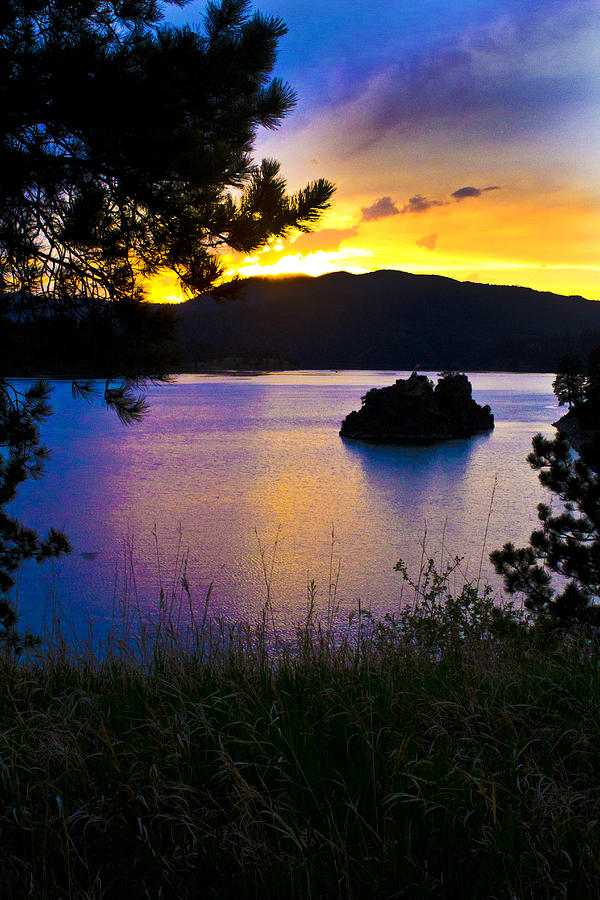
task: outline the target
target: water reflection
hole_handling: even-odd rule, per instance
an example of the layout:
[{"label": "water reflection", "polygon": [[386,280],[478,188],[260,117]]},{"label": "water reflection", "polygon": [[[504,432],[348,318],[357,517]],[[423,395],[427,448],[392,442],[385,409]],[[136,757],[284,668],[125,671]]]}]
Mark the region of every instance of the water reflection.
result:
[{"label": "water reflection", "polygon": [[489,440],[490,434],[481,434],[469,439],[459,439],[437,443],[421,444],[409,444],[402,446],[362,442],[341,437],[346,453],[355,457],[361,463],[366,477],[373,488],[387,492],[391,489],[409,493],[416,498],[421,494],[429,492],[433,482],[438,490],[446,482],[456,484],[458,480],[463,478],[469,466],[470,459],[479,443]]},{"label": "water reflection", "polygon": [[383,518],[394,523],[399,555],[414,562],[415,548],[421,548],[425,538],[427,551],[443,565],[446,557],[465,556],[465,572],[472,571],[475,563],[481,560],[481,548],[496,473],[486,471],[483,461],[492,435],[486,434],[472,438],[433,444],[396,447],[363,444],[344,440],[345,451],[359,462],[366,486],[366,493],[376,497]]},{"label": "water reflection", "polygon": [[[259,617],[265,593],[257,533],[269,559],[277,541],[272,587],[277,617],[285,626],[304,614],[307,579],[316,579],[322,603],[327,599],[331,557],[342,565],[337,594],[342,604],[351,607],[359,597],[381,613],[397,605],[401,587],[393,566],[401,555],[413,570],[419,564],[424,529],[432,555],[464,554],[469,573],[478,570],[495,474],[498,481],[488,540],[489,550],[508,539],[525,542],[535,521],[535,510],[544,493],[525,461],[534,431],[551,432],[550,423],[556,415],[549,376],[473,375],[475,400],[491,405],[497,420],[493,433],[436,445],[399,447],[358,444],[338,437],[340,422],[370,387],[386,384],[403,373],[281,373],[253,378],[189,376],[149,390],[150,413],[139,426],[126,430],[108,418],[103,410],[72,401],[68,385],[58,385],[54,395],[55,412],[45,436],[53,451],[44,481],[19,496],[17,512],[37,527],[60,526],[72,540],[76,552],[59,567],[58,599],[77,624],[93,616],[99,630],[111,619],[114,598],[133,590],[131,563],[134,567],[136,601],[144,611],[156,608],[161,585],[177,589],[176,554],[189,547],[188,579],[194,604],[201,610],[209,583],[214,582],[211,602],[213,615]],[[34,625],[53,602],[56,580],[34,568],[23,576],[20,588],[21,610]],[[495,578],[486,562],[485,575]]]}]

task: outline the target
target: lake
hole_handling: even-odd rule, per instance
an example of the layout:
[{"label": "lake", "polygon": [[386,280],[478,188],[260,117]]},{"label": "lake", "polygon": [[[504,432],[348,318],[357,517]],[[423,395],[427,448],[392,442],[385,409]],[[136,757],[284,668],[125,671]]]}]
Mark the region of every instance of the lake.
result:
[{"label": "lake", "polygon": [[491,406],[497,425],[492,433],[428,446],[391,447],[346,441],[337,434],[342,419],[371,387],[386,385],[410,373],[349,371],[340,372],[289,372],[252,376],[182,375],[172,384],[149,387],[150,411],[141,424],[124,427],[106,407],[71,398],[70,382],[55,382],[52,401],[54,413],[42,430],[52,454],[42,481],[24,484],[10,510],[25,522],[45,532],[51,525],[67,533],[74,552],[51,565],[26,565],[13,592],[22,621],[37,631],[56,614],[80,635],[92,621],[96,636],[106,633],[116,609],[126,604],[150,616],[172,596],[201,616],[210,584],[209,616],[258,620],[269,588],[276,622],[284,630],[306,614],[308,584],[313,581],[317,604],[322,610],[334,594],[343,614],[360,602],[378,615],[396,611],[409,595],[393,565],[402,557],[416,576],[424,552],[440,565],[457,554],[464,558],[455,580],[481,578],[501,594],[501,585],[488,560],[488,552],[509,540],[523,545],[536,522],[536,505],[547,496],[526,461],[534,433],[553,434],[551,423],[559,417],[550,374],[471,374],[474,398]]}]

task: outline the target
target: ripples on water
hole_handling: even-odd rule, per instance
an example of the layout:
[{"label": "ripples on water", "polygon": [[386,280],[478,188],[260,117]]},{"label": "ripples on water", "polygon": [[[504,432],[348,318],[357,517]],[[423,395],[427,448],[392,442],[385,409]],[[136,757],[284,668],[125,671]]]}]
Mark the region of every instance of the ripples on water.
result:
[{"label": "ripples on water", "polygon": [[160,590],[182,592],[174,560],[188,549],[187,577],[193,605],[200,610],[212,581],[211,615],[256,620],[266,599],[262,561],[270,572],[272,553],[276,549],[271,586],[276,620],[284,627],[305,615],[307,580],[315,579],[319,603],[326,604],[331,572],[337,583],[337,598],[343,608],[355,607],[359,599],[379,615],[399,608],[402,587],[393,566],[401,555],[414,573],[418,568],[425,536],[426,552],[437,560],[462,555],[466,577],[478,576],[495,475],[497,484],[483,559],[483,578],[500,589],[486,554],[507,540],[525,543],[536,520],[536,506],[545,495],[526,459],[534,432],[554,433],[550,423],[559,416],[551,386],[553,375],[477,374],[470,376],[477,402],[490,404],[497,423],[492,434],[427,446],[393,447],[354,443],[338,437],[339,424],[370,387],[389,384],[408,373],[322,372],[243,376],[180,376],[175,384],[150,388],[151,410],[142,424],[125,428],[106,409],[72,399],[69,383],[56,383],[53,399],[54,414],[42,433],[53,454],[43,481],[24,485],[12,509],[26,522],[44,531],[52,525],[65,531],[74,546],[73,554],[52,567],[29,566],[19,581],[21,619],[37,629],[56,599],[64,622],[72,620],[77,631],[91,618],[99,634],[110,624],[115,599],[129,598],[150,614],[157,607]]}]

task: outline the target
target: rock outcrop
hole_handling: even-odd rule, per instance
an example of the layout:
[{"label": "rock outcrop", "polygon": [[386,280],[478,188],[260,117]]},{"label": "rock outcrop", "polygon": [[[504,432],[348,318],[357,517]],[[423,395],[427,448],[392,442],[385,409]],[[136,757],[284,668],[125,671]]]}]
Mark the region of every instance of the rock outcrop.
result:
[{"label": "rock outcrop", "polygon": [[589,444],[593,442],[597,442],[600,437],[600,402],[588,400],[579,406],[573,408],[553,424],[558,431],[565,436],[571,445],[579,453],[584,444]]},{"label": "rock outcrop", "polygon": [[362,409],[349,413],[341,424],[340,436],[374,442],[403,443],[430,442],[471,436],[476,433],[491,430],[494,426],[494,419],[489,406],[480,407],[472,398],[472,387],[466,375],[452,373],[444,375],[435,386],[427,377],[413,372],[409,379],[398,379],[392,386],[370,389],[363,399]]}]

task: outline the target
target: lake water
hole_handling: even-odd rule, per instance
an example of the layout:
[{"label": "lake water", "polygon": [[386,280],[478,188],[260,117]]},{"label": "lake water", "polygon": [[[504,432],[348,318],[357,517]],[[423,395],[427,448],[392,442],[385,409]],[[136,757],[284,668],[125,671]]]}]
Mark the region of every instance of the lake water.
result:
[{"label": "lake water", "polygon": [[42,431],[52,454],[42,481],[23,485],[11,511],[42,532],[53,526],[67,533],[74,553],[52,565],[27,565],[14,591],[22,621],[37,630],[56,612],[79,633],[92,620],[96,634],[103,634],[123,599],[150,615],[158,608],[160,591],[189,600],[182,588],[182,555],[188,556],[186,573],[193,609],[202,612],[208,587],[213,583],[208,615],[257,620],[264,605],[268,579],[275,617],[284,629],[306,614],[308,581],[315,582],[317,603],[326,607],[332,581],[337,585],[336,599],[342,610],[356,607],[358,600],[378,615],[397,610],[407,595],[393,566],[401,556],[416,575],[424,549],[440,563],[456,554],[464,557],[460,577],[477,578],[483,556],[482,577],[500,592],[501,585],[488,560],[488,552],[508,540],[525,544],[536,521],[536,506],[546,495],[526,461],[534,433],[553,434],[551,424],[559,415],[548,374],[471,374],[475,400],[490,404],[497,423],[492,433],[428,446],[390,447],[344,441],[337,433],[342,419],[371,387],[387,385],[408,372],[285,372],[255,376],[179,376],[174,384],[149,388],[150,410],[142,424],[125,427],[106,408],[71,398],[70,383],[55,384],[52,416]]}]

